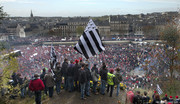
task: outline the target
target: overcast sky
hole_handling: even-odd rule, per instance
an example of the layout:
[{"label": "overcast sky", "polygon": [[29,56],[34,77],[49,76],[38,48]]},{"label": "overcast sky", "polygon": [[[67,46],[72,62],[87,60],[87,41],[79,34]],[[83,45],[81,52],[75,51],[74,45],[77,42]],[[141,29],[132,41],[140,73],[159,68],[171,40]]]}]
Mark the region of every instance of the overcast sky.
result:
[{"label": "overcast sky", "polygon": [[4,7],[4,11],[8,13],[11,17],[14,16],[30,17],[30,12],[32,9],[34,16],[45,16],[49,17],[56,16],[61,16],[65,17],[70,16],[102,16],[104,15],[131,14],[150,13],[155,12],[174,11],[178,11],[178,8],[180,8],[180,0],[0,0],[0,4]]}]

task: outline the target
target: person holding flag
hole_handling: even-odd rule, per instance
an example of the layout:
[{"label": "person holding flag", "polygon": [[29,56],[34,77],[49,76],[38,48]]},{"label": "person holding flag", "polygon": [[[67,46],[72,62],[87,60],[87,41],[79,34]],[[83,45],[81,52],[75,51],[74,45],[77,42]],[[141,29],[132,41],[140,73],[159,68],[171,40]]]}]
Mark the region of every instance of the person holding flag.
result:
[{"label": "person holding flag", "polygon": [[56,65],[55,69],[53,71],[55,75],[54,75],[56,87],[56,91],[59,96],[61,88],[62,76],[62,71],[60,66],[60,62],[57,62]]},{"label": "person holding flag", "polygon": [[55,50],[53,46],[53,44],[51,44],[51,48],[50,57],[50,66],[51,70],[54,69],[57,62],[57,60]]}]

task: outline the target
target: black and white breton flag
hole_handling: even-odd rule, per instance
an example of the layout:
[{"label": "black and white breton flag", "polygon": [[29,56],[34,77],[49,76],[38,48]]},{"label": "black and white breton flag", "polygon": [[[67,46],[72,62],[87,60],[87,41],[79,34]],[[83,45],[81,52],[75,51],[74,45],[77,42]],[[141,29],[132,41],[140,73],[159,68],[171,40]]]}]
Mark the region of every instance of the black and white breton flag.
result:
[{"label": "black and white breton flag", "polygon": [[78,42],[75,46],[74,49],[80,53],[80,54],[84,55],[87,60],[88,58],[93,56],[105,50],[105,48],[102,42],[97,28],[96,27],[96,26],[92,20],[91,18],[90,21],[88,23],[86,28],[80,38]]},{"label": "black and white breton flag", "polygon": [[50,58],[50,65],[51,69],[55,68],[56,63],[57,63],[55,50],[53,45],[51,43],[51,47]]},{"label": "black and white breton flag", "polygon": [[163,92],[158,84],[157,85],[157,91],[160,96]]}]

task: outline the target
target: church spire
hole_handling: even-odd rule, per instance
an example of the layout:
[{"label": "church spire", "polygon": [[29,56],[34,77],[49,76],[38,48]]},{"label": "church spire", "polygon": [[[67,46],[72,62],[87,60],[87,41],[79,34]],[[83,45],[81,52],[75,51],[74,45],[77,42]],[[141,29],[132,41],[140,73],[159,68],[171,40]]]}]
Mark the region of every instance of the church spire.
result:
[{"label": "church spire", "polygon": [[31,12],[30,17],[33,18],[33,14],[31,9]]}]

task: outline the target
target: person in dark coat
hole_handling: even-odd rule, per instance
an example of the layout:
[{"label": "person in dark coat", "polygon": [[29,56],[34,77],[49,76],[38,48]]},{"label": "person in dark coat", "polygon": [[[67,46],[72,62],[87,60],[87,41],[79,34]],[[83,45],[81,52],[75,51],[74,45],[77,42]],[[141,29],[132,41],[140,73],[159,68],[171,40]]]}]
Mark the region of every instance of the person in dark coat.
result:
[{"label": "person in dark coat", "polygon": [[43,71],[41,75],[40,74],[40,78],[43,82],[45,87],[44,90],[44,92],[47,96],[47,88],[45,82],[44,77],[46,73],[46,69],[44,68],[43,67]]},{"label": "person in dark coat", "polygon": [[87,79],[85,87],[85,92],[86,96],[90,96],[90,80],[92,80],[92,78],[90,70],[88,66],[90,65],[86,64],[85,66],[86,76]]},{"label": "person in dark coat", "polygon": [[73,81],[74,83],[73,79],[74,75],[74,71],[73,67],[74,69],[73,61],[71,61],[69,66],[67,70],[68,84],[68,88],[69,92],[72,92],[74,90],[74,86]]},{"label": "person in dark coat", "polygon": [[12,85],[14,86],[12,87],[16,87],[18,83],[17,81],[17,77],[16,72],[13,72],[12,76],[11,76],[13,81]]},{"label": "person in dark coat", "polygon": [[158,91],[154,91],[154,95],[153,93],[152,97],[153,101],[155,99],[155,95],[157,92]]},{"label": "person in dark coat", "polygon": [[23,98],[25,97],[24,93],[25,95],[24,82],[23,78],[22,78],[20,73],[18,73],[17,76],[17,82],[19,83],[21,94],[20,94],[22,99]]},{"label": "person in dark coat", "polygon": [[163,101],[167,101],[168,103],[169,99],[169,97],[168,99],[167,94],[164,95],[166,96],[162,98]]},{"label": "person in dark coat", "polygon": [[180,98],[179,100],[178,96],[176,96],[176,100],[173,102],[176,104],[180,104]]},{"label": "person in dark coat", "polygon": [[152,104],[160,104],[161,100],[160,102],[160,98],[159,94],[155,94],[154,96],[154,100],[153,100]]},{"label": "person in dark coat", "polygon": [[61,68],[62,72],[62,76],[64,77],[64,86],[65,90],[68,90],[68,82],[67,73],[68,63],[68,59],[65,58],[63,63],[62,66],[62,70]]},{"label": "person in dark coat", "polygon": [[98,68],[97,69],[97,64],[94,64],[93,68],[92,66],[91,72],[93,83],[93,92],[96,96],[98,94],[96,90],[97,85],[99,77]]},{"label": "person in dark coat", "polygon": [[107,71],[108,73],[106,66],[104,62],[100,70],[101,82],[101,86],[100,91],[102,95],[105,95],[105,91],[107,80]]},{"label": "person in dark coat", "polygon": [[120,83],[122,80],[122,76],[120,72],[120,68],[116,68],[115,79],[115,85],[117,85],[117,91],[116,96],[120,95],[119,94],[120,88]]},{"label": "person in dark coat", "polygon": [[53,71],[55,75],[54,76],[55,78],[56,90],[57,93],[59,96],[61,88],[62,76],[62,71],[60,66],[60,62],[57,62],[56,65],[55,69]]},{"label": "person in dark coat", "polygon": [[41,91],[44,90],[45,87],[42,80],[37,78],[40,76],[37,74],[35,74],[34,77],[34,79],[30,81],[29,88],[31,91],[35,92],[34,95],[35,93],[35,98],[36,104],[41,104]]},{"label": "person in dark coat", "polygon": [[144,92],[144,96],[142,98],[142,104],[148,104],[150,99],[150,98],[151,97],[147,96],[147,92],[145,90]]},{"label": "person in dark coat", "polygon": [[78,64],[79,62],[80,61],[76,59],[75,62],[74,69],[73,67],[74,71],[74,80],[75,86],[75,90],[78,90],[76,91],[80,90],[78,83],[79,71],[79,69],[82,67]]},{"label": "person in dark coat", "polygon": [[52,98],[53,96],[54,86],[55,84],[54,77],[53,77],[51,69],[49,69],[47,74],[45,75],[44,79],[49,92],[49,97]]},{"label": "person in dark coat", "polygon": [[81,99],[83,100],[87,99],[84,97],[85,88],[85,85],[87,81],[86,73],[85,68],[85,64],[82,64],[80,71],[79,77],[79,81],[81,88]]},{"label": "person in dark coat", "polygon": [[136,91],[136,96],[134,96],[133,100],[133,104],[142,104],[142,97],[140,95],[140,91]]},{"label": "person in dark coat", "polygon": [[174,100],[171,95],[169,98],[169,101],[168,102],[173,104],[174,102]]}]

